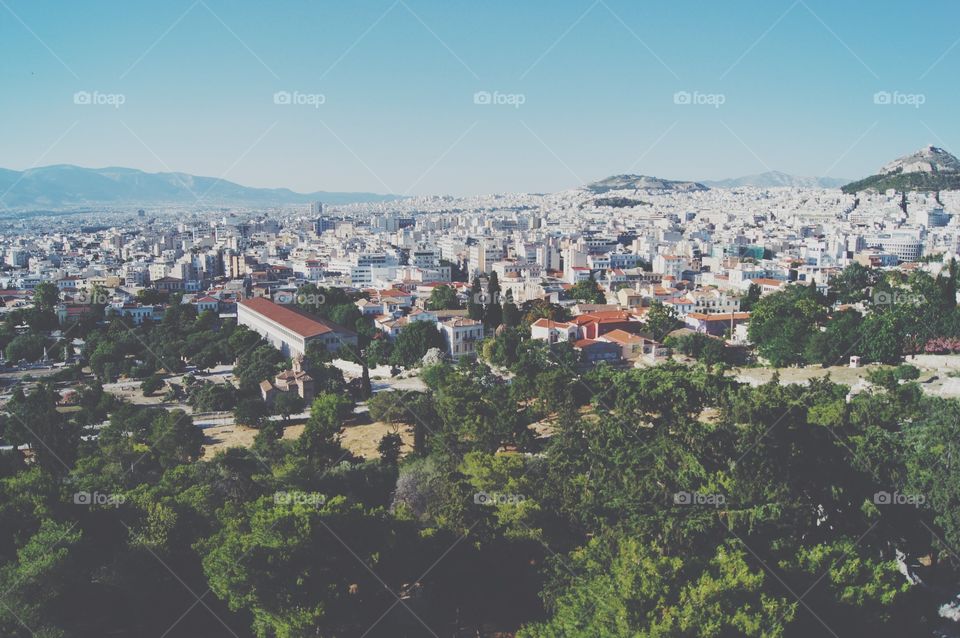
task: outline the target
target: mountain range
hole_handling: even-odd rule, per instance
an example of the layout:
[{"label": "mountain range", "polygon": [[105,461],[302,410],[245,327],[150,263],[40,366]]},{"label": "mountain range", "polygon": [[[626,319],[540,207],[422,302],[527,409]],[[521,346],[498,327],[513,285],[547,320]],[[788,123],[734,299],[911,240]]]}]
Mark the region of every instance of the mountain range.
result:
[{"label": "mountain range", "polygon": [[52,210],[91,206],[122,206],[189,205],[201,202],[210,205],[267,205],[300,204],[316,201],[334,204],[396,200],[395,196],[361,192],[325,192],[300,193],[284,188],[256,188],[243,186],[227,180],[180,173],[149,173],[136,169],[117,167],[95,169],[69,165],[53,165],[20,171],[0,169],[0,202],[9,209],[32,210],[41,209]]},{"label": "mountain range", "polygon": [[960,160],[942,148],[929,145],[913,153],[906,155],[884,165],[877,174],[852,182],[844,179],[825,177],[800,177],[777,171],[773,171],[736,178],[717,180],[685,181],[671,180],[641,175],[617,175],[585,185],[584,189],[597,194],[618,190],[693,192],[717,188],[757,187],[762,188],[790,187],[799,188],[841,188],[845,194],[868,190],[884,191],[890,189],[901,191],[923,191],[960,190]]},{"label": "mountain range", "polygon": [[712,188],[727,188],[750,187],[770,188],[781,187],[816,188],[840,188],[851,180],[826,177],[800,177],[777,171],[770,171],[762,173],[736,178],[732,178],[712,181],[708,180],[701,181],[700,183]]},{"label": "mountain range", "polygon": [[[330,204],[393,201],[397,196],[363,192],[327,192],[299,193],[286,188],[253,188],[222,179],[175,172],[149,173],[132,168],[114,167],[95,169],[69,165],[54,165],[20,171],[0,169],[0,205],[11,210],[63,210],[96,206],[135,207],[206,204],[212,206],[273,206],[321,201]],[[685,181],[630,174],[616,175],[587,184],[583,189],[595,194],[626,190],[654,192],[659,191],[684,193],[706,191],[712,188],[761,187],[841,188],[848,193],[869,190],[960,190],[960,160],[945,150],[931,145],[884,165],[877,174],[849,183],[841,179],[821,177],[799,177],[776,171],[736,178],[710,181]]]},{"label": "mountain range", "polygon": [[890,189],[901,191],[925,191],[960,190],[960,160],[945,150],[931,144],[913,153],[899,158],[883,166],[879,173],[843,186],[843,192],[854,193],[867,190],[884,191]]},{"label": "mountain range", "polygon": [[586,185],[584,189],[598,194],[616,190],[674,191],[679,192],[692,192],[709,190],[705,185],[695,182],[670,180],[642,175],[624,174],[609,177]]},{"label": "mountain range", "polygon": [[626,174],[613,176],[585,185],[585,189],[597,194],[618,190],[692,192],[704,191],[714,188],[758,187],[763,188],[789,187],[804,188],[838,188],[850,181],[845,179],[824,177],[799,177],[776,171],[729,179],[692,181],[670,180],[651,176]]}]

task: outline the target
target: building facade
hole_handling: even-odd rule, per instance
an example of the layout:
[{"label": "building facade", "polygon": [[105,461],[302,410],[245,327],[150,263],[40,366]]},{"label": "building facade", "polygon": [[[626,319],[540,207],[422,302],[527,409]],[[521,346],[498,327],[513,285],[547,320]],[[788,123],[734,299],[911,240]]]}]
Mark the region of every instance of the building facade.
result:
[{"label": "building facade", "polygon": [[330,352],[334,352],[344,347],[357,348],[357,334],[326,319],[314,316],[289,306],[277,304],[265,298],[255,298],[241,301],[237,306],[237,320],[239,325],[243,325],[257,332],[287,357],[296,357],[305,353],[310,343],[318,342]]}]

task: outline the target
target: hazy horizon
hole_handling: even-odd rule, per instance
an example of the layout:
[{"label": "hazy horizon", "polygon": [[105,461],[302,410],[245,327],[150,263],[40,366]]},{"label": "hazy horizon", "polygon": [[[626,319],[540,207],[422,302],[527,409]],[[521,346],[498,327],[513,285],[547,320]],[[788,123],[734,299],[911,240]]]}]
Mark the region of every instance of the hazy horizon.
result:
[{"label": "hazy horizon", "polygon": [[745,2],[735,7],[699,2],[678,6],[639,6],[616,0],[552,3],[549,7],[391,0],[354,5],[189,1],[147,7],[104,2],[57,6],[8,0],[0,2],[0,48],[7,63],[0,70],[6,91],[0,101],[5,149],[0,165],[13,170],[60,164],[183,173],[222,178],[245,186],[313,191],[472,195],[488,193],[560,191],[615,174],[634,173],[680,180],[724,180],[776,170],[796,176],[856,179],[873,173],[885,163],[928,144],[953,149],[952,109],[960,91],[952,81],[960,55],[954,25],[960,6],[943,2],[863,8],[839,6],[820,0]]}]

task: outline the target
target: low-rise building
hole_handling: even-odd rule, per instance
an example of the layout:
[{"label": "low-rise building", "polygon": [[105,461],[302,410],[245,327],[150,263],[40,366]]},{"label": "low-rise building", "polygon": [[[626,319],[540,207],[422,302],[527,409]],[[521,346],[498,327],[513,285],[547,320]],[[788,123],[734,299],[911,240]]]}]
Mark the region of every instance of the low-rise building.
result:
[{"label": "low-rise building", "polygon": [[265,298],[246,299],[238,303],[238,324],[243,325],[257,332],[286,356],[295,357],[305,353],[309,343],[319,343],[329,351],[334,352],[344,347],[357,347],[357,334],[331,321],[310,314],[290,306],[279,305]]},{"label": "low-rise building", "polygon": [[443,334],[447,345],[447,354],[454,358],[459,358],[464,356],[476,354],[476,344],[484,338],[484,328],[481,322],[467,318],[456,318],[438,323],[437,326]]},{"label": "low-rise building", "polygon": [[531,338],[543,340],[551,344],[559,342],[575,341],[578,337],[579,329],[575,323],[554,321],[550,319],[541,318],[531,324]]}]

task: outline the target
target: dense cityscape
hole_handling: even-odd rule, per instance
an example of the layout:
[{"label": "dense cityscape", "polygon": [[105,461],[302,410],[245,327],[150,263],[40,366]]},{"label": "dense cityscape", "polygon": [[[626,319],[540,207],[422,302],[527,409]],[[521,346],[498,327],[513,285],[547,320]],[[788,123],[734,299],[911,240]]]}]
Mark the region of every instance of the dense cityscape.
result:
[{"label": "dense cityscape", "polygon": [[0,537],[0,638],[960,638],[960,161],[955,155],[959,7],[953,2],[860,5],[813,0],[666,3],[590,0],[520,3],[412,0],[313,1],[173,0],[163,2],[0,0]]},{"label": "dense cityscape", "polygon": [[[952,453],[960,420],[960,317],[957,288],[958,191],[845,190],[803,186],[721,187],[624,174],[560,193],[408,198],[333,206],[104,208],[60,216],[54,231],[48,214],[6,218],[2,240],[2,451],[7,542],[20,548],[1,573],[18,605],[0,616],[8,636],[35,625],[48,635],[104,635],[171,621],[170,635],[354,635],[511,635],[627,635],[608,623],[650,627],[648,635],[702,635],[705,604],[725,635],[818,635],[823,627],[868,625],[880,636],[960,619],[959,605],[927,583],[954,573],[949,549],[955,526]],[[777,570],[793,580],[832,574],[818,612],[766,589],[781,578],[750,547],[793,542],[802,548]],[[876,177],[923,174],[949,180],[960,176],[957,159],[932,145],[883,167]],[[666,543],[708,553],[699,584],[680,578],[689,566],[671,562]],[[606,589],[607,571],[639,568],[655,590]],[[77,603],[90,597],[131,611],[92,615]],[[51,503],[27,508],[22,482],[33,481]],[[653,594],[659,605],[615,621]],[[633,545],[631,529],[644,530],[652,546]],[[437,550],[452,557],[434,571]],[[198,587],[219,599],[203,602]]]}]

